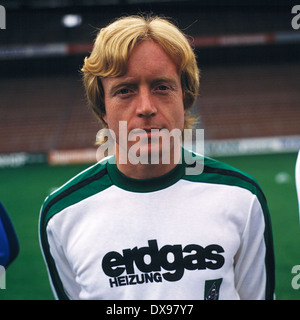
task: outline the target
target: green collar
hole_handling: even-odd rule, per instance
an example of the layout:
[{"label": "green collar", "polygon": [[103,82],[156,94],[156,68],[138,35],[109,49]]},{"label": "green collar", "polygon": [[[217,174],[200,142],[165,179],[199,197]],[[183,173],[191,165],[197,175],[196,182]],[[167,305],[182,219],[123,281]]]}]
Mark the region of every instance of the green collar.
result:
[{"label": "green collar", "polygon": [[154,178],[146,179],[135,179],[128,177],[121,172],[120,171],[115,163],[108,163],[107,166],[108,173],[113,183],[117,186],[128,191],[137,192],[152,192],[169,187],[175,183],[183,177],[185,173],[185,164],[179,164],[169,172],[162,176]]}]

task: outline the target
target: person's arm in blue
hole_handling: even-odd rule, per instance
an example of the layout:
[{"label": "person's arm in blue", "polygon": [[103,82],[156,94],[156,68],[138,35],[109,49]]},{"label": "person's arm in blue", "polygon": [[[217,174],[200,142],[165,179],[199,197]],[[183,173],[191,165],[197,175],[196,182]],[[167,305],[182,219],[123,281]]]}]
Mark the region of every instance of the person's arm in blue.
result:
[{"label": "person's arm in blue", "polygon": [[15,231],[11,221],[4,207],[0,201],[0,265],[6,269],[13,261],[17,256],[19,252],[19,242]]}]

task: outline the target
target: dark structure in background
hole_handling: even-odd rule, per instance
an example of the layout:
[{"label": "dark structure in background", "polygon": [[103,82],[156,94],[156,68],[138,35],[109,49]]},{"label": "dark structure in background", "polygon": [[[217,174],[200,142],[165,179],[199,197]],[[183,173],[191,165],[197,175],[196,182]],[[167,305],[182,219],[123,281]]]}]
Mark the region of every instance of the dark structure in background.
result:
[{"label": "dark structure in background", "polygon": [[[100,127],[87,105],[81,81],[80,69],[84,58],[89,52],[97,31],[113,19],[122,15],[148,12],[169,17],[176,21],[179,27],[191,36],[191,42],[195,47],[202,75],[201,86],[195,112],[200,115],[199,127],[205,128],[205,139],[222,139],[300,135],[300,52],[299,31],[293,29],[291,25],[293,4],[288,1],[116,1],[66,1],[9,0],[0,2],[6,9],[6,30],[0,30],[0,153],[25,152],[47,152],[51,150],[93,148],[96,134]],[[70,13],[78,16],[68,21],[75,24],[71,27],[62,19]]]}]

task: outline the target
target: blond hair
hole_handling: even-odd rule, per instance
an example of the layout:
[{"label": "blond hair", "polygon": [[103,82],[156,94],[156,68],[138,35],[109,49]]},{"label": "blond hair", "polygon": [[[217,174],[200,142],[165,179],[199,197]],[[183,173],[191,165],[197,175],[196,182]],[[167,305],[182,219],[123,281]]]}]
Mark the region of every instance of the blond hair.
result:
[{"label": "blond hair", "polygon": [[[104,92],[100,78],[121,76],[126,73],[127,65],[131,53],[138,43],[145,40],[152,40],[159,44],[177,65],[181,76],[181,82],[183,93],[183,101],[185,110],[189,110],[195,102],[197,97],[199,86],[199,71],[194,53],[185,35],[173,24],[166,19],[156,16],[144,16],[135,15],[120,18],[99,31],[95,40],[93,49],[89,57],[85,58],[82,70],[83,74],[83,80],[88,101],[97,117],[102,123],[104,127],[108,127],[103,118],[105,114]],[[185,128],[191,128],[196,120],[187,111],[185,114]]]}]

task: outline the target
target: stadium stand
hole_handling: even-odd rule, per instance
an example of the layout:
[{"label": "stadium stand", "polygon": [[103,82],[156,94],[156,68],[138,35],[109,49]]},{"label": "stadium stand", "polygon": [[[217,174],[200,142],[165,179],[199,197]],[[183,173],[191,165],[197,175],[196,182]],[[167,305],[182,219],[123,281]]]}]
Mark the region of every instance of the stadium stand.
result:
[{"label": "stadium stand", "polygon": [[[300,55],[299,36],[296,43],[288,44],[284,41],[295,41],[290,37],[298,34],[291,29],[291,7],[261,6],[247,7],[247,11],[238,6],[229,11],[216,6],[198,6],[193,3],[182,7],[182,11],[175,6],[158,6],[157,11],[161,10],[181,23],[181,27],[188,33],[194,35],[195,44],[203,43],[203,38],[213,43],[219,36],[236,34],[236,38],[225,38],[226,41],[249,41],[246,35],[257,33],[265,35],[268,43],[245,43],[221,48],[219,44],[211,48],[196,48],[202,76],[199,98],[195,107],[195,112],[200,118],[198,126],[205,129],[205,139],[224,139],[300,135],[300,93],[299,80],[300,70],[299,59]],[[0,60],[0,115],[0,154],[19,152],[36,153],[70,149],[92,148],[98,131],[101,127],[88,107],[78,70],[87,52],[64,52],[64,47],[74,50],[76,45],[91,43],[99,24],[105,24],[125,11],[122,6],[118,7],[101,6],[94,8],[81,8],[85,23],[79,28],[73,30],[64,28],[60,22],[65,9],[60,8],[48,10],[42,9],[23,8],[13,11],[8,21],[7,30],[1,33]],[[37,45],[53,45],[58,50],[63,50],[57,57],[38,56],[45,53],[43,47]],[[34,47],[38,57],[29,57]],[[127,7],[125,12],[136,11],[136,7]],[[45,22],[50,32],[43,32]],[[12,52],[6,49],[9,45],[14,45]],[[8,53],[22,56],[7,57]],[[249,39],[262,39],[255,36]],[[275,43],[280,38],[282,43]]]},{"label": "stadium stand", "polygon": [[87,106],[82,86],[78,79],[67,76],[51,76],[53,77],[16,78],[7,79],[1,86],[0,123],[0,147],[1,153],[24,152],[46,152],[50,150],[61,149],[68,149],[93,147],[97,131],[101,128]]},{"label": "stadium stand", "polygon": [[300,94],[298,78],[300,73],[300,64],[286,63],[281,64],[261,65],[251,65],[211,68],[202,72],[202,84],[200,97],[198,103],[198,107],[201,117],[201,124],[205,130],[205,135],[207,139],[226,139],[293,135],[300,135],[300,129],[299,123],[300,115],[300,108],[299,104]]},{"label": "stadium stand", "polygon": [[[210,67],[202,69],[202,81],[199,99],[195,107],[200,117],[200,122],[199,126],[205,129],[205,138],[210,139],[225,139],[249,137],[262,137],[300,134],[299,120],[300,116],[300,93],[298,79],[300,72],[300,65],[283,63],[274,65],[250,65],[223,67]],[[1,85],[0,92],[1,98],[0,113],[0,149],[2,153],[21,152],[45,152],[52,150],[89,148],[94,146],[96,134],[101,127],[88,107],[82,85],[79,76],[60,75],[46,77],[10,78]]]}]

